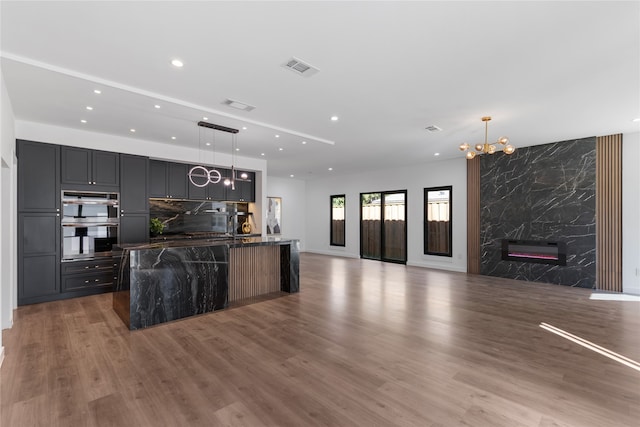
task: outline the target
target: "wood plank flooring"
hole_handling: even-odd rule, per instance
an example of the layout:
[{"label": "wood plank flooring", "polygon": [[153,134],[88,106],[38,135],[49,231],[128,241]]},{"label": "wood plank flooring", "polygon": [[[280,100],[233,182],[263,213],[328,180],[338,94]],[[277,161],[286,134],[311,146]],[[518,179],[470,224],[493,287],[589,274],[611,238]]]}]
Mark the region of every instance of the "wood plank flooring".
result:
[{"label": "wood plank flooring", "polygon": [[454,273],[365,260],[337,258],[306,253],[301,255],[301,292],[130,333],[111,309],[111,294],[21,307],[16,311],[14,328],[4,331],[5,359],[0,372],[0,426],[459,426],[532,426],[541,427],[638,426],[640,418],[640,373],[539,328],[543,321],[636,360],[640,360],[640,303],[589,300],[589,290]]}]

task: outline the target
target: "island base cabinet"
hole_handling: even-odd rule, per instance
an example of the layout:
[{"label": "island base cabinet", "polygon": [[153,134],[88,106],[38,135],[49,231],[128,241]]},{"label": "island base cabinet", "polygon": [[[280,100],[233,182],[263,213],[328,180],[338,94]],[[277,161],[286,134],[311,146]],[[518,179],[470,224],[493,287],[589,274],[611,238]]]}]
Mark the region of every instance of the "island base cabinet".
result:
[{"label": "island base cabinet", "polygon": [[248,238],[235,240],[153,243],[144,245],[136,244],[114,246],[113,261],[117,278],[114,278],[113,309],[130,330],[141,329],[154,325],[227,308],[233,299],[242,305],[268,294],[299,292],[298,265],[299,240]]}]

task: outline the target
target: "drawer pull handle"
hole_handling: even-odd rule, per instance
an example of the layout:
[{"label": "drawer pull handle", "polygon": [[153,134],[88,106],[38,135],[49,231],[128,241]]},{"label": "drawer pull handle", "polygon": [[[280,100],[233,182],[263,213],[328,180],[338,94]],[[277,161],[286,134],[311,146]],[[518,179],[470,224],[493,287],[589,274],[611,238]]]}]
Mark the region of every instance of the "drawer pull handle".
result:
[{"label": "drawer pull handle", "polygon": [[99,282],[99,279],[95,279],[94,282]]},{"label": "drawer pull handle", "polygon": [[89,280],[85,280],[85,283],[89,283]]},{"label": "drawer pull handle", "polygon": [[94,269],[95,268],[99,268],[99,265],[95,265]]},{"label": "drawer pull handle", "polygon": [[89,269],[89,266],[86,266],[83,268],[88,269]]}]

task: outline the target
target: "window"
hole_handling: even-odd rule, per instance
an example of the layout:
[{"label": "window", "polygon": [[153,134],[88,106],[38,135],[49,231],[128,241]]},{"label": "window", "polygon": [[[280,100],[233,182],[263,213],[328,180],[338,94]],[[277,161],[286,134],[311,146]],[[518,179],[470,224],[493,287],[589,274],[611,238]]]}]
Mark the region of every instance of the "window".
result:
[{"label": "window", "polygon": [[452,195],[452,186],[425,188],[424,193],[425,218],[424,221],[424,254],[452,257],[452,225],[451,217]]},{"label": "window", "polygon": [[332,195],[330,197],[331,215],[330,245],[335,246],[345,246],[345,195]]}]

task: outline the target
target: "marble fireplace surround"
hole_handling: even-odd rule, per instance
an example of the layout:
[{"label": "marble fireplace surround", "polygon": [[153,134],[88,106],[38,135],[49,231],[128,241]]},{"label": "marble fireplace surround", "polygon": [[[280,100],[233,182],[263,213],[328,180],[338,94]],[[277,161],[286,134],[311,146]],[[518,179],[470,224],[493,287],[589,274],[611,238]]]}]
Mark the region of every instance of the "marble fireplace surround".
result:
[{"label": "marble fireplace surround", "polygon": [[[522,148],[510,156],[499,153],[482,157],[480,164],[480,196],[481,216],[480,220],[481,260],[480,273],[485,275],[579,287],[594,288],[596,276],[596,237],[595,214],[596,184],[596,137],[580,139]],[[566,243],[566,266],[506,260],[502,259],[502,239],[533,241],[553,241]]]}]

